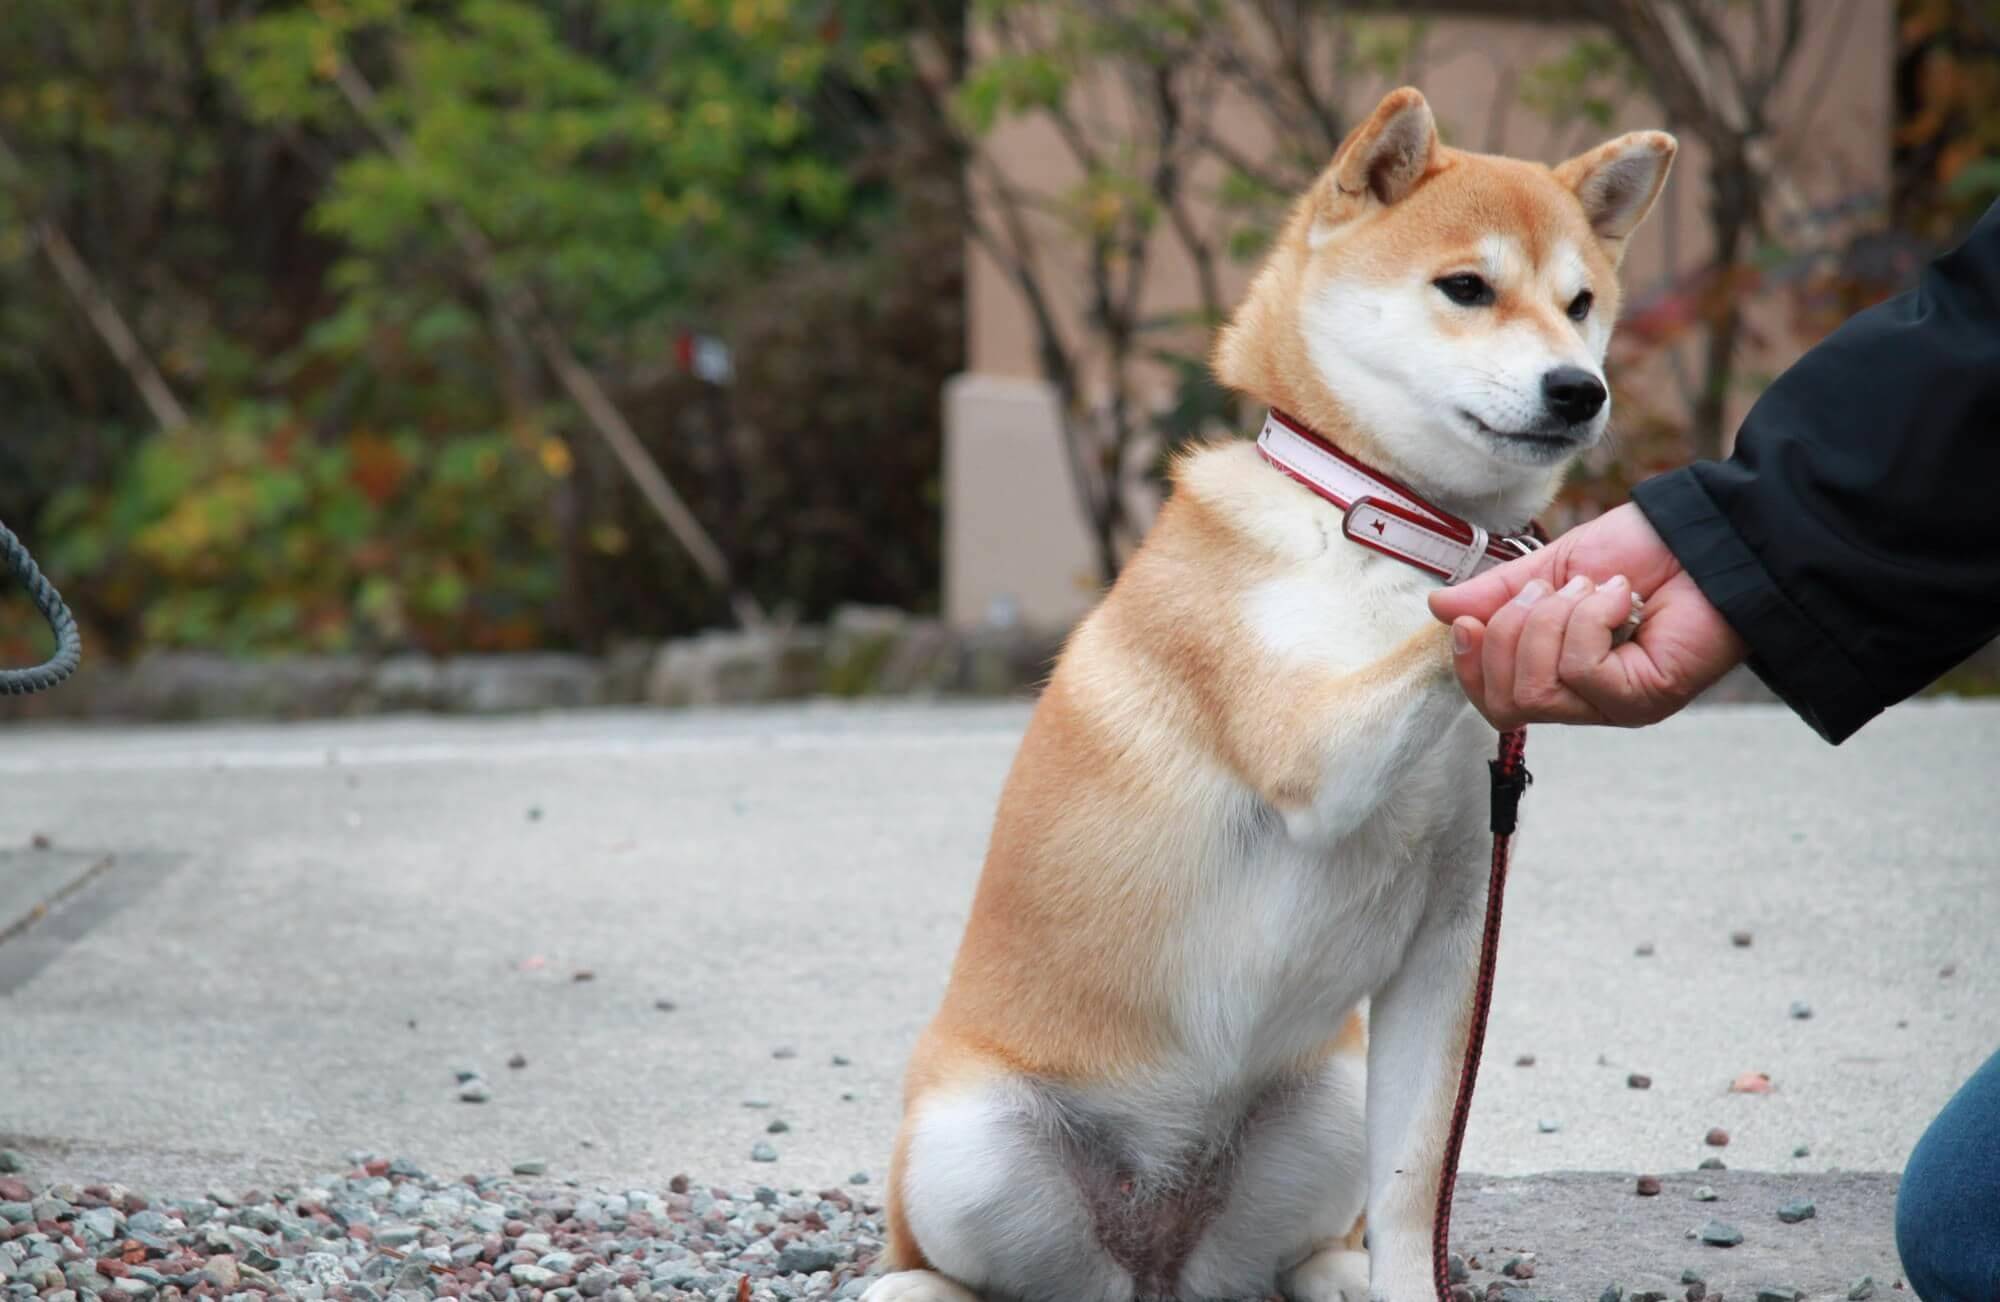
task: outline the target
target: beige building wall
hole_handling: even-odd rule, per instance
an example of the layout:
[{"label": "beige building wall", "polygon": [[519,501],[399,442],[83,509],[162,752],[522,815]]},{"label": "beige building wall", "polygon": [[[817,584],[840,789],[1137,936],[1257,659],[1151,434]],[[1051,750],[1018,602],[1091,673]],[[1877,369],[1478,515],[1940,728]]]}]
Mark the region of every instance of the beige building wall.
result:
[{"label": "beige building wall", "polygon": [[[1067,626],[1097,595],[1095,565],[1064,455],[1055,398],[1039,378],[1029,313],[1018,291],[975,242],[968,253],[968,370],[945,394],[945,614],[955,624],[976,624],[997,616],[1049,627]],[[1892,120],[1893,0],[1815,0],[1792,72],[1774,97],[1775,155],[1808,207],[1888,192]],[[1521,74],[1571,47],[1585,29],[1560,23],[1500,18],[1441,18],[1434,25],[1418,84],[1432,104],[1447,144],[1557,162],[1623,130],[1671,125],[1642,92],[1632,92],[1609,127],[1553,124],[1517,99]],[[1628,303],[1636,303],[1703,265],[1711,251],[1703,214],[1709,200],[1705,149],[1683,131],[1682,146],[1668,191],[1628,253],[1625,275]],[[1067,152],[1045,123],[1024,119],[999,126],[991,142],[994,159],[1009,176],[1054,196],[1077,179]],[[1167,235],[1157,235],[1143,297],[1149,315],[1189,309],[1199,302],[1193,268]],[[1753,343],[1741,371],[1770,375],[1802,349],[1779,301],[1752,307]],[[1267,147],[1260,116],[1244,104],[1223,102],[1215,131],[1251,154]],[[1356,121],[1392,83],[1351,87],[1344,107]],[[1227,261],[1222,267],[1225,300],[1234,303],[1256,266]],[[1067,327],[1077,326],[1084,301],[1079,291],[1056,304]],[[1658,376],[1619,378],[1670,392],[1674,386],[1662,357]],[[1205,351],[1199,338],[1183,338],[1184,351]]]}]

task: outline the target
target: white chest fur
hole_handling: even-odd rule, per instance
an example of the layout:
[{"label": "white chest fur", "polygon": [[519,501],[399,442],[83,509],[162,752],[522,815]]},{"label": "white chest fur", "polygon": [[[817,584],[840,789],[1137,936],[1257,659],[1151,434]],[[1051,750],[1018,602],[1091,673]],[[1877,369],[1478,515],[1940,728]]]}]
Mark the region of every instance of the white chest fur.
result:
[{"label": "white chest fur", "polygon": [[[1480,765],[1491,736],[1447,676],[1406,692],[1366,700],[1363,744],[1343,745],[1335,728],[1311,805],[1274,811],[1245,789],[1234,793],[1227,829],[1215,838],[1184,930],[1173,939],[1178,970],[1175,1014],[1185,1052],[1176,1069],[1196,1091],[1254,1087],[1257,1077],[1311,1053],[1337,1031],[1345,1014],[1400,969],[1411,938],[1442,896],[1476,888],[1477,848],[1484,795]],[[1265,516],[1267,526],[1307,540],[1282,571],[1247,588],[1239,598],[1243,626],[1257,644],[1258,662],[1301,675],[1344,676],[1368,670],[1433,625],[1423,600],[1435,579],[1323,531],[1318,500],[1287,492],[1282,521]]]}]

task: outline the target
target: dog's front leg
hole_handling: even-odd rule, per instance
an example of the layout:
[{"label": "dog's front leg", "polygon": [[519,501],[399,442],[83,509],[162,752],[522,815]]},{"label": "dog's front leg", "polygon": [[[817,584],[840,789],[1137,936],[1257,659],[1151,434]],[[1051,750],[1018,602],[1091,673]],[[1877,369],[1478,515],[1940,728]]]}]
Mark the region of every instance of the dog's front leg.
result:
[{"label": "dog's front leg", "polygon": [[1295,842],[1331,845],[1360,825],[1376,811],[1417,757],[1432,750],[1447,730],[1471,711],[1452,673],[1448,632],[1435,626],[1421,631],[1383,659],[1355,673],[1264,682],[1250,689],[1244,707],[1230,718],[1229,749],[1246,781],[1279,812]]},{"label": "dog's front leg", "polygon": [[1366,1112],[1370,1184],[1367,1212],[1371,1263],[1371,1298],[1378,1302],[1419,1302],[1432,1297],[1431,1246],[1443,1148],[1460,1080],[1478,956],[1483,895],[1476,874],[1447,874],[1398,972],[1371,1002]]}]

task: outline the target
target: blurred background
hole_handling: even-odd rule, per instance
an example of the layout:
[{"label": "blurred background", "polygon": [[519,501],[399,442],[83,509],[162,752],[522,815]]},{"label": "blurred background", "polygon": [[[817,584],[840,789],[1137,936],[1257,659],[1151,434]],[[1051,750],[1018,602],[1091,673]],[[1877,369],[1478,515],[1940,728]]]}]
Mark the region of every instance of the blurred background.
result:
[{"label": "blurred background", "polygon": [[[1719,451],[1765,381],[1850,313],[1900,287],[2000,192],[2000,4],[1990,0],[1564,0],[1375,4],[1250,0],[1130,0],[1071,4],[903,0],[10,0],[0,7],[0,517],[27,540],[77,611],[89,650],[86,674],[16,713],[287,714],[1007,688],[1025,682],[1145,530],[1163,456],[1185,439],[1253,431],[1257,416],[1211,383],[1202,356],[1287,205],[1385,89],[1410,82],[1428,93],[1448,143],[1556,161],[1624,128],[1666,126],[1684,142],[1668,197],[1627,259],[1627,310],[1612,352],[1616,435],[1569,488],[1554,527],[1620,500],[1637,477]],[[22,664],[47,650],[31,608],[0,596],[0,659]]]}]

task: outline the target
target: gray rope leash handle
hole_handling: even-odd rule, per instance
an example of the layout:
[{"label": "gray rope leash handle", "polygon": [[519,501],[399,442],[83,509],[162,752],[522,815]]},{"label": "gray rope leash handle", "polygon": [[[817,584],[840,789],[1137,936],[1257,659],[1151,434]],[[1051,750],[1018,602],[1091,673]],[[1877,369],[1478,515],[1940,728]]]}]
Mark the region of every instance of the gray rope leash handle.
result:
[{"label": "gray rope leash handle", "polygon": [[0,669],[0,696],[25,695],[45,690],[61,682],[77,668],[81,654],[81,641],[75,620],[55,588],[40,571],[22,543],[4,524],[0,522],[0,555],[28,592],[35,605],[48,622],[57,642],[55,654],[42,665],[24,669]]}]

